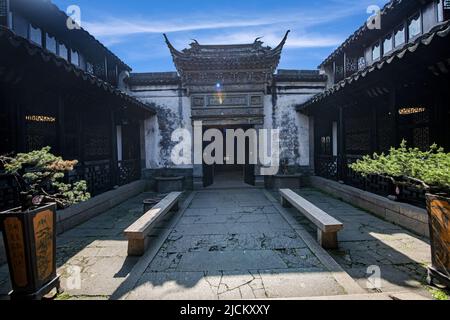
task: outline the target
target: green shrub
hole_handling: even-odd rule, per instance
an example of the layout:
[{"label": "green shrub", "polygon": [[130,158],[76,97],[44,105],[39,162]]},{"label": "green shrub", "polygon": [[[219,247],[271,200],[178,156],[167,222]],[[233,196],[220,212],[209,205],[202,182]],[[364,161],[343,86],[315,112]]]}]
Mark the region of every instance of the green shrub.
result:
[{"label": "green shrub", "polygon": [[375,154],[372,156],[366,156],[349,167],[364,176],[373,175],[377,175],[391,179],[397,184],[413,185],[428,191],[432,191],[450,193],[450,153],[445,153],[443,148],[440,148],[436,145],[431,146],[428,151],[422,151],[417,148],[407,148],[407,141],[403,141],[399,149],[391,148],[389,154]]},{"label": "green shrub", "polygon": [[21,191],[21,205],[23,211],[33,209],[45,204],[54,203],[61,209],[69,206],[89,199],[90,195],[87,191],[87,185],[85,181],[79,181],[72,184],[67,184],[60,181],[64,178],[66,172],[72,171],[79,161],[69,161],[65,160],[50,153],[51,147],[45,147],[45,148],[27,153],[19,153],[14,157],[0,156],[0,162],[7,173],[13,175]]}]

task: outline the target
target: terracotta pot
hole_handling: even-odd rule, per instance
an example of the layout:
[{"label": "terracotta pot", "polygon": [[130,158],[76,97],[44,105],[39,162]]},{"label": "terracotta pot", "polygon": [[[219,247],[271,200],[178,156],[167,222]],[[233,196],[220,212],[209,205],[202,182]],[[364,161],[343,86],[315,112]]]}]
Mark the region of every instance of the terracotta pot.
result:
[{"label": "terracotta pot", "polygon": [[426,195],[427,201],[427,209],[429,217],[430,235],[432,255],[432,265],[429,270],[430,279],[431,283],[433,278],[437,278],[449,286],[450,280],[450,207],[449,198],[437,195],[428,194]]},{"label": "terracotta pot", "polygon": [[15,209],[0,213],[0,219],[8,263],[11,282],[13,289],[10,295],[12,299],[39,299],[56,287],[59,291],[59,279],[56,274],[56,204],[50,204],[31,211],[23,212],[19,209]]}]

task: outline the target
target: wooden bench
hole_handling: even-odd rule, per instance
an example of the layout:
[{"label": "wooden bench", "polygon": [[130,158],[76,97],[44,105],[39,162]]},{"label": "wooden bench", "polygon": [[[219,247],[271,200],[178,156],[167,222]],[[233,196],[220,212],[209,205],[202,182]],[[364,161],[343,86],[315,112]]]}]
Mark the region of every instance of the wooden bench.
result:
[{"label": "wooden bench", "polygon": [[182,192],[172,192],[163,199],[151,209],[148,211],[132,225],[125,230],[124,234],[128,240],[128,256],[142,256],[145,252],[148,246],[149,238],[148,236],[155,223],[171,211],[177,211],[179,208],[179,201],[182,195]]},{"label": "wooden bench", "polygon": [[343,229],[343,224],[296,193],[289,189],[280,189],[281,199],[283,207],[289,207],[293,206],[317,226],[317,238],[320,245],[326,249],[338,249],[338,244],[337,233]]}]

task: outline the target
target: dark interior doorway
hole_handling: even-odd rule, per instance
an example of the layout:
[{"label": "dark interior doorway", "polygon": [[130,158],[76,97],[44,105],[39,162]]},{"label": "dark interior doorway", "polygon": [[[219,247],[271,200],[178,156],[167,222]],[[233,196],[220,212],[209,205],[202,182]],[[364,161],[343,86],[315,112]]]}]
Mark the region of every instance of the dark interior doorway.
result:
[{"label": "dark interior doorway", "polygon": [[[228,185],[232,186],[245,185],[255,185],[255,178],[254,174],[255,166],[249,163],[249,152],[250,148],[248,139],[246,139],[245,156],[245,164],[238,164],[238,152],[235,138],[234,153],[234,164],[228,164],[227,159],[226,130],[231,129],[236,130],[241,129],[245,131],[251,128],[251,126],[216,126],[212,127],[205,127],[204,132],[209,129],[217,129],[221,131],[224,143],[223,149],[224,159],[224,164],[220,164],[208,165],[203,162],[203,172],[204,188],[215,184],[219,184],[224,186]],[[208,146],[210,142],[203,142],[203,151]]]}]

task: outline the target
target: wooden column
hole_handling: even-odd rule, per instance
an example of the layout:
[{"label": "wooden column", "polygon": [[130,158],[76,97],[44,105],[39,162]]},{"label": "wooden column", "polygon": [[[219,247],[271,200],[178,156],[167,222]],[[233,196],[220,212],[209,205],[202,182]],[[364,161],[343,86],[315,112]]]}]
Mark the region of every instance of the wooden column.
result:
[{"label": "wooden column", "polygon": [[57,103],[58,111],[57,109],[58,119],[58,125],[57,129],[58,137],[58,142],[59,154],[63,157],[67,156],[66,155],[66,150],[65,129],[65,118],[64,107],[65,109],[64,97],[63,93],[59,90],[57,99],[58,99]]},{"label": "wooden column", "polygon": [[79,160],[82,165],[84,166],[85,158],[85,151],[84,144],[85,146],[84,127],[84,115],[88,113],[87,112],[86,110],[87,106],[84,104],[78,107],[77,117],[76,122],[77,120],[78,135],[77,133],[78,140],[78,144],[77,148]]},{"label": "wooden column", "polygon": [[112,187],[118,185],[119,181],[119,168],[118,159],[117,140],[116,117],[115,113],[114,108],[107,108],[107,110],[111,110],[110,114],[111,132],[111,181]]},{"label": "wooden column", "polygon": [[25,113],[23,101],[19,98],[20,96],[17,89],[12,89],[12,102],[16,110],[16,122],[15,120],[17,139],[17,147],[16,152],[25,152],[26,144],[25,145],[26,133],[26,128]]},{"label": "wooden column", "polygon": [[344,116],[343,114],[344,112],[342,104],[339,108],[338,130],[338,180],[345,181],[346,176],[345,169],[345,139],[344,120]]},{"label": "wooden column", "polygon": [[376,103],[370,103],[371,121],[371,131],[370,129],[371,135],[371,153],[377,152],[378,150],[378,134],[377,112],[377,108]]},{"label": "wooden column", "polygon": [[434,113],[435,116],[432,123],[430,123],[430,133],[431,143],[436,142],[439,146],[443,146],[446,150],[446,152],[450,152],[450,127],[448,124],[449,116],[448,109],[450,106],[450,95],[448,90],[449,84],[448,78],[443,78],[442,81],[437,81],[433,84],[435,91],[433,92],[434,102],[433,108],[437,109]]},{"label": "wooden column", "polygon": [[5,87],[3,92],[5,99],[5,105],[7,114],[7,118],[9,122],[8,130],[9,130],[8,138],[11,144],[5,151],[10,152],[17,152],[18,148],[18,139],[19,135],[17,127],[17,122],[16,120],[17,116],[16,112],[17,112],[16,108],[14,104],[14,93],[12,90],[8,90],[10,87]]},{"label": "wooden column", "polygon": [[398,138],[398,120],[397,99],[397,91],[395,85],[391,84],[389,88],[390,90],[389,94],[389,98],[388,105],[389,103],[390,120],[390,124],[392,131],[391,145],[397,148],[400,142]]}]

